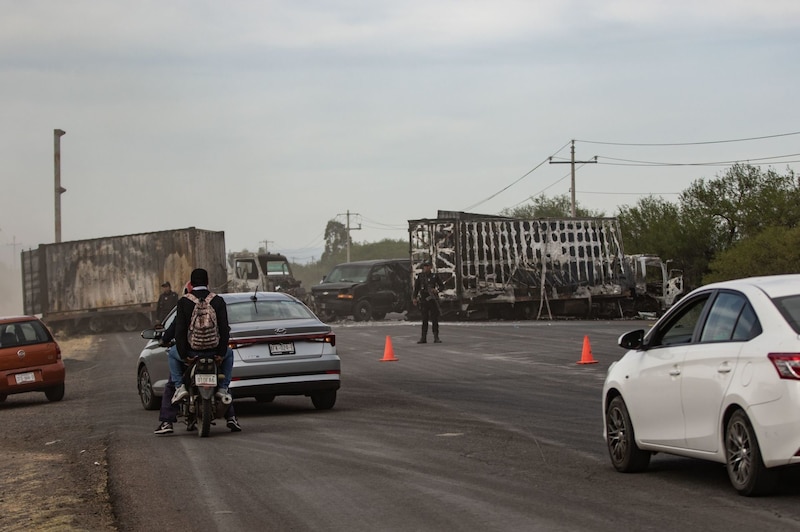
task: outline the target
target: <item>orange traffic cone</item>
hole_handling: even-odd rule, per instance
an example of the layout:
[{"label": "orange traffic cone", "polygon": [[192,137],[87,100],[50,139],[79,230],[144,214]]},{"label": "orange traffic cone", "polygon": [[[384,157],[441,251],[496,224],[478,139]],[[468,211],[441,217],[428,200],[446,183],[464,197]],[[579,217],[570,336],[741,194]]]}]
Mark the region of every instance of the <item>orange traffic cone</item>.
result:
[{"label": "orange traffic cone", "polygon": [[398,360],[395,356],[390,336],[387,335],[386,338],[384,354],[383,358],[381,361],[385,362],[386,361],[396,361]]},{"label": "orange traffic cone", "polygon": [[581,360],[576,363],[579,364],[591,364],[598,362],[593,358],[589,339],[587,334],[584,338]]}]

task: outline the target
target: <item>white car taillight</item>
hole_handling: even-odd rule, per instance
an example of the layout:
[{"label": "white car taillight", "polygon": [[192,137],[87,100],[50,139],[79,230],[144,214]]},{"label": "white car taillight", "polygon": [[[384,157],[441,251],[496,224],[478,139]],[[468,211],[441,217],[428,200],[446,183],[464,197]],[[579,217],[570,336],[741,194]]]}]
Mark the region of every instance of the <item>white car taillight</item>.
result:
[{"label": "white car taillight", "polygon": [[769,353],[768,357],[775,367],[781,379],[800,380],[800,353]]}]

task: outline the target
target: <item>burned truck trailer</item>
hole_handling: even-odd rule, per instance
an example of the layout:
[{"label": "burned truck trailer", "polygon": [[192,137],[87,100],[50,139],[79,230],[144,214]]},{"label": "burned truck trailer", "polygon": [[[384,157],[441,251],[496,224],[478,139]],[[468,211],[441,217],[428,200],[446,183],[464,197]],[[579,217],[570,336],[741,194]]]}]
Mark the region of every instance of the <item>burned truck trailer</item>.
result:
[{"label": "burned truck trailer", "polygon": [[640,308],[652,308],[660,303],[637,291],[631,262],[625,257],[618,222],[616,218],[522,219],[439,210],[437,219],[409,220],[410,251],[415,276],[420,270],[422,261],[431,260],[445,287],[439,298],[443,314],[492,318],[525,319],[558,316],[598,317],[619,317],[633,314]]},{"label": "burned truck trailer", "polygon": [[162,281],[169,281],[175,291],[180,293],[192,270],[197,267],[208,269],[211,290],[223,289],[227,281],[224,233],[191,228],[38,245],[36,249],[23,251],[21,255],[24,313],[39,314],[48,325],[57,329],[94,332],[117,329],[132,331],[153,325]]}]

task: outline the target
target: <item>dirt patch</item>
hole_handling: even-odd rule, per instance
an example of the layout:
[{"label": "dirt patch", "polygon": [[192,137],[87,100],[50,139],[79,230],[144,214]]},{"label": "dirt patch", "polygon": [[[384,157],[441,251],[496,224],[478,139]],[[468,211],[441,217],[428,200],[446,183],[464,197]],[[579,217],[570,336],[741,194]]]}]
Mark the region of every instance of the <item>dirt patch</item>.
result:
[{"label": "dirt patch", "polygon": [[67,369],[67,394],[63,401],[51,403],[39,392],[12,395],[0,404],[0,415],[3,421],[3,430],[0,434],[0,446],[3,450],[0,471],[0,529],[4,531],[109,531],[116,530],[107,488],[108,476],[106,457],[106,444],[103,437],[90,429],[90,395],[87,391],[87,375],[81,368],[89,364],[101,344],[96,337],[77,337],[58,340]]},{"label": "dirt patch", "polygon": [[[66,359],[87,360],[97,352],[97,345],[102,343],[102,337],[90,336],[77,336],[73,337],[58,338],[57,341],[62,351],[62,358]],[[98,338],[101,340],[98,343]]]}]

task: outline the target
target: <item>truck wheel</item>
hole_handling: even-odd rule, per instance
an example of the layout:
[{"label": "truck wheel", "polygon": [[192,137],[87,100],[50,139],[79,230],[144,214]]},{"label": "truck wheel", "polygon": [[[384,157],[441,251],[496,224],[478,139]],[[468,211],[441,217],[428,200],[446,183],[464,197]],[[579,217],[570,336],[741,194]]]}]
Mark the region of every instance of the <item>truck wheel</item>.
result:
[{"label": "truck wheel", "polygon": [[94,316],[88,319],[88,328],[91,333],[97,334],[103,332],[106,328],[106,318],[99,316]]},{"label": "truck wheel", "polygon": [[317,314],[318,318],[324,323],[328,323],[332,322],[336,320],[336,314],[333,312],[327,311],[329,312],[321,312]]},{"label": "truck wheel", "polygon": [[131,332],[143,329],[140,319],[140,316],[137,314],[131,314],[121,316],[120,323],[124,331]]},{"label": "truck wheel", "polygon": [[373,312],[371,303],[367,300],[362,300],[357,302],[353,309],[354,321],[369,321],[371,318],[372,320]]}]

